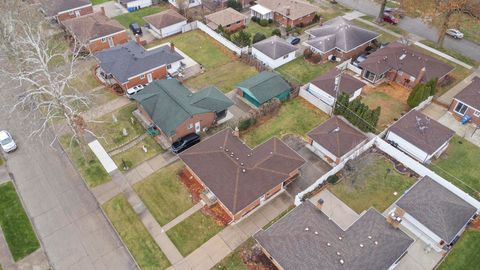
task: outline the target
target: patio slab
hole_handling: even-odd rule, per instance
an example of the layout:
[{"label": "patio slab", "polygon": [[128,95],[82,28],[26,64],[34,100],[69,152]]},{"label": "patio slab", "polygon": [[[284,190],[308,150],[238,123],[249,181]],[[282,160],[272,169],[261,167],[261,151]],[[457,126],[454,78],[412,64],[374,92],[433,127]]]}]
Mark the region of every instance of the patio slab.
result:
[{"label": "patio slab", "polygon": [[423,270],[429,270],[434,268],[441,259],[443,257],[441,253],[438,253],[433,250],[427,249],[426,250],[427,244],[419,239],[417,239],[410,247],[407,251],[408,252],[405,257],[401,260],[395,269],[402,270],[410,270],[414,269]]}]

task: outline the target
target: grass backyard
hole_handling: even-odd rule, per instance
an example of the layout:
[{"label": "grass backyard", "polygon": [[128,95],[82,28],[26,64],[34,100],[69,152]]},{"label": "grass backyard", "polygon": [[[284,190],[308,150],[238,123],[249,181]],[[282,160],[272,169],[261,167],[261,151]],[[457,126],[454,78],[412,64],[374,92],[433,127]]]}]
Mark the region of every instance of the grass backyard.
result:
[{"label": "grass backyard", "polygon": [[[385,211],[391,204],[403,194],[405,190],[411,186],[415,182],[414,178],[398,173],[394,168],[390,161],[378,154],[370,153],[356,159],[352,165],[350,170],[347,168],[342,170],[343,176],[340,182],[329,187],[331,192],[355,211],[355,212],[360,213],[368,208],[373,207],[381,212]],[[395,191],[398,195],[393,195]]]},{"label": "grass backyard", "polygon": [[[165,151],[152,137],[149,136],[139,142],[131,148],[123,152],[113,156],[112,158],[117,165],[121,170],[124,170],[123,165],[123,160],[130,169],[135,167],[145,161]],[[143,147],[144,145],[147,149],[147,153],[144,152]]]},{"label": "grass backyard", "polygon": [[188,190],[184,187],[179,178],[178,175],[184,167],[182,162],[178,161],[158,171],[141,182],[137,183],[133,187],[136,192],[157,221],[162,226],[166,224],[193,206]]},{"label": "grass backyard", "polygon": [[204,214],[202,211],[198,211],[192,215],[166,232],[168,236],[183,256],[186,256],[199,247],[204,243],[223,229],[223,227],[217,224],[213,218]]},{"label": "grass backyard", "polygon": [[12,182],[8,182],[0,185],[0,225],[14,261],[18,261],[35,251],[40,247],[38,240],[31,224],[18,196]]},{"label": "grass backyard", "polygon": [[294,99],[283,103],[277,114],[265,121],[257,124],[242,134],[242,138],[252,147],[264,142],[274,136],[282,137],[283,135],[290,134],[296,134],[304,137],[306,133],[329,118],[330,117],[301,98],[296,98]]},{"label": "grass backyard", "polygon": [[313,79],[327,72],[335,66],[335,63],[330,62],[317,64],[312,64],[304,60],[304,57],[298,57],[298,58],[276,69],[286,80],[302,85],[307,83]]},{"label": "grass backyard", "polygon": [[145,23],[143,17],[157,13],[165,10],[168,9],[168,4],[164,4],[160,5],[152,6],[146,8],[142,8],[142,9],[124,14],[114,17],[112,18],[116,20],[126,28],[128,29],[130,24],[134,22],[138,23],[142,27]]},{"label": "grass backyard", "polygon": [[454,246],[444,261],[440,265],[437,269],[440,270],[457,270],[472,269],[476,269],[480,263],[480,255],[478,252],[480,249],[480,231],[475,229],[467,229],[462,235],[460,239]]},{"label": "grass backyard", "polygon": [[111,180],[110,176],[93,153],[87,145],[85,156],[82,153],[78,143],[75,141],[71,141],[71,136],[67,135],[60,138],[60,142],[79,172],[89,187],[94,187],[107,182]]},{"label": "grass backyard", "polygon": [[108,217],[128,249],[139,265],[143,269],[158,270],[165,269],[171,265],[168,260],[149,233],[123,194],[119,194],[106,203],[102,206]]},{"label": "grass backyard", "polygon": [[[136,103],[132,103],[125,106],[112,113],[107,114],[97,119],[95,123],[90,123],[90,128],[94,134],[98,137],[99,142],[103,145],[107,152],[120,146],[125,144],[146,132],[137,119],[133,116],[132,112],[136,109]],[[123,129],[125,128],[128,133],[127,137],[123,135]],[[114,122],[114,117],[118,121]]]},{"label": "grass backyard", "polygon": [[431,169],[461,189],[478,199],[480,199],[480,171],[478,168],[478,162],[480,159],[480,148],[464,139],[456,135],[450,140],[450,144],[446,152],[439,158],[434,160],[430,166]]},{"label": "grass backyard", "polygon": [[264,34],[267,38],[271,36],[272,36],[272,31],[275,29],[277,29],[274,24],[271,24],[264,27],[259,25],[258,23],[251,21],[246,27],[244,30],[246,32],[251,34],[252,39],[255,34],[258,33]]}]

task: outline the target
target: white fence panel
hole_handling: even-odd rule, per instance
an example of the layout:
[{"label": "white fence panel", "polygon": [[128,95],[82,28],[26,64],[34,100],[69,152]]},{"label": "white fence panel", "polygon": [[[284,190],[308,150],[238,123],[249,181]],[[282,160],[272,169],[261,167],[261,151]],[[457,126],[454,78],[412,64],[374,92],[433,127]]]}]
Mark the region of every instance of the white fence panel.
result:
[{"label": "white fence panel", "polygon": [[203,23],[199,21],[196,21],[196,25],[199,29],[207,34],[238,55],[241,55],[242,52],[248,51],[248,47],[242,48],[241,48],[237,46],[232,42],[216,32]]},{"label": "white fence panel", "polygon": [[182,33],[188,32],[190,31],[198,28],[197,25],[197,21],[196,21],[189,23],[183,26],[182,29]]},{"label": "white fence panel", "polygon": [[313,105],[321,110],[326,113],[330,115],[332,111],[332,107],[323,102],[318,98],[306,90],[306,89],[308,86],[309,85],[305,85],[301,87],[300,86],[299,96],[303,98],[309,102]]},{"label": "white fence panel", "polygon": [[348,64],[347,62],[347,69],[351,70],[353,72],[358,75],[361,75],[362,71],[362,69],[353,65],[349,62]]}]

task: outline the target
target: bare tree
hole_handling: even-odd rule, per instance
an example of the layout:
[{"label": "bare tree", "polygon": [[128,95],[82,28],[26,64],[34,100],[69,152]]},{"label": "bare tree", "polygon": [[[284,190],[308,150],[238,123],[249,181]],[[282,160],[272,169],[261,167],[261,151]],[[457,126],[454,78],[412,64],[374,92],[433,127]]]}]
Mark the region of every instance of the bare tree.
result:
[{"label": "bare tree", "polygon": [[[29,137],[42,136],[50,126],[55,127],[52,123],[64,122],[64,125],[58,125],[55,134],[62,134],[66,131],[73,134],[71,138],[80,144],[80,148],[84,149],[84,133],[89,131],[85,129],[85,122],[80,115],[82,108],[88,107],[90,101],[88,96],[78,91],[72,83],[77,77],[77,64],[84,58],[81,53],[84,46],[74,41],[71,48],[52,38],[45,29],[47,23],[36,10],[29,5],[0,6],[3,14],[0,18],[0,57],[2,61],[0,71],[10,82],[15,84],[17,93],[15,100],[11,100],[11,112],[18,111],[24,114],[26,119],[36,119],[38,125],[32,128]],[[57,139],[55,135],[53,142]]]},{"label": "bare tree", "polygon": [[388,0],[375,0],[376,2],[380,4],[380,10],[378,16],[377,15],[376,22],[378,23],[382,23],[383,21],[384,14],[386,5]]},{"label": "bare tree", "polygon": [[176,3],[177,3],[177,7],[182,15],[187,18],[188,18],[188,10],[190,6],[190,1],[188,0],[177,0]]}]

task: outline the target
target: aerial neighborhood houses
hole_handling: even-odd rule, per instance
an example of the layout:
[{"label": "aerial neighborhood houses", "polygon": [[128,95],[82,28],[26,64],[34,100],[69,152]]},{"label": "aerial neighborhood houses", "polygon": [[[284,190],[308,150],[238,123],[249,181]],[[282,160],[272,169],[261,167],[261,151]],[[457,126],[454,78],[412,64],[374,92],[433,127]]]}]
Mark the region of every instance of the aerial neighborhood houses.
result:
[{"label": "aerial neighborhood houses", "polygon": [[149,24],[151,30],[162,38],[182,32],[182,28],[187,24],[187,19],[176,11],[172,9],[168,9],[168,10],[160,12],[155,14],[149,15],[144,17],[145,22]]},{"label": "aerial neighborhood houses", "polygon": [[319,8],[307,2],[300,0],[257,0],[255,5],[250,8],[252,17],[256,17],[261,19],[272,20],[285,27],[304,26],[311,24],[314,20]]},{"label": "aerial neighborhood houses", "polygon": [[51,18],[59,22],[78,17],[93,13],[93,8],[90,0],[40,0],[40,9],[46,16]]},{"label": "aerial neighborhood houses", "polygon": [[234,32],[245,27],[247,23],[247,16],[237,11],[232,8],[227,8],[205,16],[206,25],[214,30],[218,30],[220,26],[225,31],[230,32]]},{"label": "aerial neighborhood houses", "polygon": [[292,45],[283,39],[275,35],[274,36],[258,42],[252,45],[251,55],[270,68],[274,69],[283,65],[295,59],[298,48]]}]

